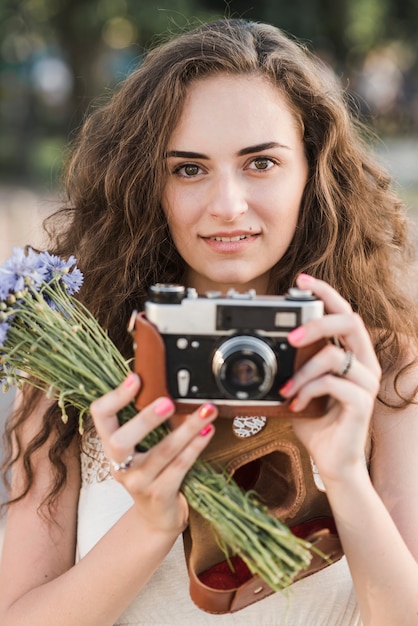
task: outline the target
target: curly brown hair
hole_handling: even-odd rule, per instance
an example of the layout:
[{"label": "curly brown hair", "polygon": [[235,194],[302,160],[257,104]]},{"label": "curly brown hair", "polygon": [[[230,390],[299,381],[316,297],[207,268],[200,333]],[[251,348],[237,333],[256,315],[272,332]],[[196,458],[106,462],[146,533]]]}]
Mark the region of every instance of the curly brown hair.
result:
[{"label": "curly brown hair", "polygon": [[[375,346],[384,371],[399,368],[402,352],[402,336],[418,337],[418,319],[411,298],[400,289],[397,274],[407,270],[413,249],[407,235],[407,223],[401,202],[390,187],[390,178],[372,156],[350,102],[333,73],[304,46],[273,26],[236,19],[223,19],[182,34],[154,48],[106,104],[92,113],[85,123],[73,147],[64,177],[69,203],[46,222],[53,252],[64,257],[75,255],[85,278],[81,298],[127,357],[131,352],[130,339],[125,329],[132,310],[142,308],[149,286],[155,282],[182,282],[186,267],[174,246],[160,202],[167,174],[165,156],[169,139],[177,124],[191,82],[218,74],[263,76],[284,95],[301,127],[310,171],[300,210],[298,226],[288,250],[271,273],[271,291],[282,294],[302,271],[329,282],[351,303],[375,338]],[[7,455],[5,467],[9,470],[18,457],[22,457],[27,476],[26,493],[32,485],[31,455],[54,434],[50,457],[55,473],[55,485],[48,500],[51,504],[65,483],[65,467],[59,458],[77,433],[77,419],[70,420],[64,428],[52,407],[45,416],[42,431],[25,450],[20,445]],[[37,391],[26,391],[20,411],[10,419],[5,433],[10,444],[37,400]]]}]

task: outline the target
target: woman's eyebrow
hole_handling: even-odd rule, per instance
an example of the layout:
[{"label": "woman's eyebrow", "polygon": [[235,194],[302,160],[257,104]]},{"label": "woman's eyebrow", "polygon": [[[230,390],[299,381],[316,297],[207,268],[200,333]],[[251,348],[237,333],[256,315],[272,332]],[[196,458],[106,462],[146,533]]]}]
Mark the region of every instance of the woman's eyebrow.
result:
[{"label": "woman's eyebrow", "polygon": [[186,151],[172,150],[173,151],[169,151],[165,154],[166,158],[174,157],[181,158],[200,159],[204,159],[208,160],[209,158],[208,156],[200,153],[190,151]]},{"label": "woman's eyebrow", "polygon": [[[246,147],[238,151],[237,156],[244,156],[250,154],[261,152],[268,149],[277,148],[290,149],[289,147],[283,144],[273,141],[259,144],[252,146]],[[209,160],[210,157],[202,153],[190,151],[175,150],[171,150],[166,153],[165,157],[168,158],[172,157],[179,158],[194,159],[198,159]]]},{"label": "woman's eyebrow", "polygon": [[290,149],[289,146],[273,141],[269,142],[263,143],[244,148],[238,152],[238,156],[243,156],[249,154],[260,152],[274,148],[279,148]]}]

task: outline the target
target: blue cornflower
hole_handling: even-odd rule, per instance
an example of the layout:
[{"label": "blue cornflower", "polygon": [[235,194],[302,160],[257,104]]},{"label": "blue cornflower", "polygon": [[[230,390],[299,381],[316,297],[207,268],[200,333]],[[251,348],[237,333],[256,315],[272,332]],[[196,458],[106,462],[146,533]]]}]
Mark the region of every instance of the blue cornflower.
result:
[{"label": "blue cornflower", "polygon": [[7,297],[13,290],[16,282],[16,278],[14,273],[8,271],[4,268],[0,266],[0,301],[5,301]]},{"label": "blue cornflower", "polygon": [[0,296],[2,300],[6,298],[9,293],[15,293],[22,292],[27,286],[38,287],[43,281],[45,277],[46,271],[40,259],[40,255],[35,253],[30,247],[27,252],[22,248],[14,247],[12,256],[0,267]]},{"label": "blue cornflower", "polygon": [[70,256],[66,261],[57,256],[45,251],[40,254],[40,258],[46,270],[45,282],[50,282],[51,280],[59,278],[62,282],[71,296],[79,290],[83,282],[83,276],[80,270],[76,266],[77,259],[73,256]]},{"label": "blue cornflower", "polygon": [[59,257],[59,256],[51,254],[47,251],[40,252],[40,259],[46,271],[45,281],[49,282],[54,279],[59,278],[64,274],[68,272],[71,266],[76,263],[75,257],[70,257],[67,262]]},{"label": "blue cornflower", "polygon": [[0,347],[3,346],[7,338],[7,334],[10,327],[10,324],[5,321],[0,323]]},{"label": "blue cornflower", "polygon": [[79,269],[75,267],[70,273],[63,275],[62,280],[66,288],[69,295],[73,295],[74,293],[78,292],[83,283],[83,274]]}]

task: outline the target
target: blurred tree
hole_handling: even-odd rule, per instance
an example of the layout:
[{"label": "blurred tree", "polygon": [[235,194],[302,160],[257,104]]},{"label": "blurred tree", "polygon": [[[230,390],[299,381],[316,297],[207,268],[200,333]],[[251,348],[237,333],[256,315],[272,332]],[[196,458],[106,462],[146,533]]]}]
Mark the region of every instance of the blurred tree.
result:
[{"label": "blurred tree", "polygon": [[400,103],[398,94],[384,94],[391,106],[403,106],[403,120],[411,120],[413,115],[418,116],[418,55],[416,35],[418,28],[418,0],[294,0],[290,3],[284,0],[141,0],[0,0],[0,13],[0,176],[22,175],[37,178],[45,173],[53,178],[61,163],[63,147],[72,131],[77,128],[92,100],[124,78],[141,59],[144,51],[158,34],[178,30],[188,25],[189,20],[204,20],[222,16],[239,17],[270,22],[299,37],[320,53],[353,88],[369,94],[372,86],[399,79]]},{"label": "blurred tree", "polygon": [[140,58],[144,47],[156,33],[165,32],[171,22],[180,19],[183,23],[191,15],[205,19],[211,16],[209,11],[201,11],[196,0],[171,0],[159,2],[157,8],[153,2],[138,2],[134,0],[49,0],[56,8],[51,16],[50,23],[61,45],[74,77],[74,88],[72,96],[72,109],[76,117],[74,122],[81,118],[88,104],[102,88],[111,85],[124,77]]},{"label": "blurred tree", "polygon": [[36,180],[45,173],[54,179],[60,167],[62,152],[70,134],[78,127],[92,100],[126,76],[140,59],[146,46],[154,35],[185,24],[191,16],[205,20],[214,16],[210,11],[199,8],[197,0],[160,0],[157,7],[151,1],[121,0],[3,0],[0,4],[0,131],[2,138],[0,149],[0,175],[9,179],[15,174],[19,177]]}]

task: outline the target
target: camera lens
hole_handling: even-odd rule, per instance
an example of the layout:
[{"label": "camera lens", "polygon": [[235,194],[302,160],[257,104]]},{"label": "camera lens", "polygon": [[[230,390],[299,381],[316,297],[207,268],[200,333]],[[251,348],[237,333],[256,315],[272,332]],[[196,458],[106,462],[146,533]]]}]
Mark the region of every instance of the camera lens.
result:
[{"label": "camera lens", "polygon": [[261,382],[259,369],[254,362],[247,358],[242,358],[232,363],[231,368],[231,382],[235,385],[240,385],[244,387],[248,387],[254,384]]},{"label": "camera lens", "polygon": [[277,370],[277,362],[275,354],[265,341],[253,336],[233,336],[219,346],[213,357],[212,364],[212,369],[218,388],[224,396],[241,400],[255,400],[263,398],[271,389]]}]

